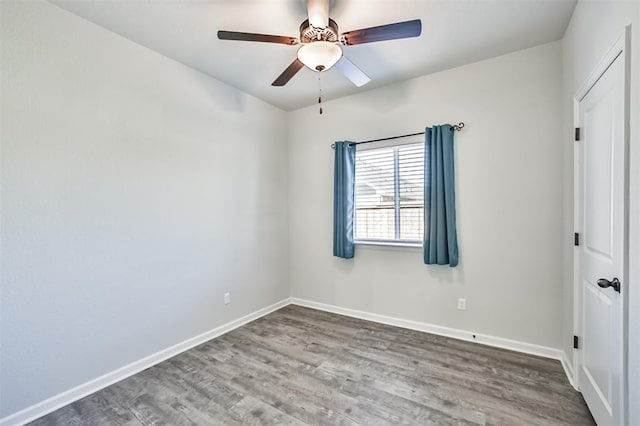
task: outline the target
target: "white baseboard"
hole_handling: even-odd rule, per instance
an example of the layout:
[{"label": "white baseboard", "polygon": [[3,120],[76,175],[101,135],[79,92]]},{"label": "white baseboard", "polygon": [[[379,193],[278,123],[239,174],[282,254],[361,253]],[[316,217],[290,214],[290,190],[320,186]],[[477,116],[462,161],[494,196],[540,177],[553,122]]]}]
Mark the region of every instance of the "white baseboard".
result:
[{"label": "white baseboard", "polygon": [[288,305],[292,304],[375,322],[487,345],[519,352],[555,359],[560,361],[571,384],[575,387],[573,371],[565,353],[561,350],[529,343],[420,322],[371,313],[297,298],[288,298],[227,323],[106,374],[6,417],[0,419],[0,426],[23,425],[104,388],[201,344]]},{"label": "white baseboard", "polygon": [[292,298],[290,303],[302,306],[338,314],[385,324],[429,333],[462,340],[479,343],[486,345],[558,360],[562,361],[563,351],[557,349],[529,343],[462,330],[425,323],[377,314],[296,298]]},{"label": "white baseboard", "polygon": [[563,350],[562,355],[561,362],[566,375],[570,383],[576,391],[579,391],[575,378],[575,373],[572,365],[569,361],[568,355]]},{"label": "white baseboard", "polygon": [[6,426],[23,425],[104,388],[194,347],[226,333],[252,321],[290,304],[290,297],[258,310],[236,320],[227,323],[139,360],[71,389],[1,419],[0,426]]}]

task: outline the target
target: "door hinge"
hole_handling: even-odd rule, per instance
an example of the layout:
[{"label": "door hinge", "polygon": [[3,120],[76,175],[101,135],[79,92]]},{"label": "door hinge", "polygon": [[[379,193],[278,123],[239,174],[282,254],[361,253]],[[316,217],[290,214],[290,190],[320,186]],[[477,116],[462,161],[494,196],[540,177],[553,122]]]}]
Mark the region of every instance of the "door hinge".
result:
[{"label": "door hinge", "polygon": [[579,246],[579,233],[574,233],[574,246]]},{"label": "door hinge", "polygon": [[580,139],[580,128],[578,127],[575,128],[574,139],[575,141],[579,141]]},{"label": "door hinge", "polygon": [[579,340],[578,336],[574,335],[573,338],[573,347],[574,349],[578,349],[579,347]]}]

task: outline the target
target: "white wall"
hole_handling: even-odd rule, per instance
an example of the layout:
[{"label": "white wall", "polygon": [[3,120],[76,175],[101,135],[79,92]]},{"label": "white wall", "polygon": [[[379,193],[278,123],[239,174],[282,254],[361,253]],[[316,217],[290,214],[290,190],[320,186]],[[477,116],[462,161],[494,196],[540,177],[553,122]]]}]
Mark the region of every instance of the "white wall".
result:
[{"label": "white wall", "polygon": [[577,5],[563,40],[563,84],[564,184],[564,266],[564,317],[563,348],[568,355],[572,354],[573,314],[573,248],[570,237],[574,231],[573,218],[573,145],[572,141],[573,121],[573,97],[628,24],[632,25],[631,55],[632,59],[631,68],[630,116],[631,120],[630,163],[630,270],[626,284],[629,288],[630,326],[629,333],[630,339],[629,358],[630,388],[629,398],[631,411],[628,424],[640,424],[640,408],[636,403],[640,399],[640,308],[640,167],[640,78],[640,3],[636,1],[581,1]]},{"label": "white wall", "polygon": [[[443,72],[418,78],[329,102],[324,105],[324,115],[320,116],[316,106],[291,112],[289,125],[290,280],[294,297],[375,313],[450,327],[557,348],[561,348],[562,292],[562,165],[560,97],[561,87],[561,50],[559,41]],[[419,131],[428,124],[465,121],[466,128],[456,135],[457,194],[460,265],[456,268],[423,265],[420,249],[357,246],[355,259],[346,261],[332,257],[332,191],[333,153],[329,145],[336,140],[362,140]],[[457,311],[457,297],[467,298],[467,311]]]},{"label": "white wall", "polygon": [[[1,218],[1,391],[0,418],[148,355],[288,297],[288,243],[286,113],[45,2],[2,2],[2,43]],[[232,304],[223,306],[224,291],[232,292]]]}]

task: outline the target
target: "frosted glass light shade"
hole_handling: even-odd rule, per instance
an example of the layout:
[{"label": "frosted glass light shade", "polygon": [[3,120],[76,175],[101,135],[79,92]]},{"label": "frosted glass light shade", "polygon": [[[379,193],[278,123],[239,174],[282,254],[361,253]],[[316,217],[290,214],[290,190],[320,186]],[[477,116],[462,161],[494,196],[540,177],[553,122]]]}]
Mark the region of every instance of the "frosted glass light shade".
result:
[{"label": "frosted glass light shade", "polygon": [[326,71],[336,64],[336,63],[342,56],[342,50],[339,45],[331,42],[323,41],[316,41],[304,45],[298,50],[297,55],[298,59],[307,67],[315,71]]}]

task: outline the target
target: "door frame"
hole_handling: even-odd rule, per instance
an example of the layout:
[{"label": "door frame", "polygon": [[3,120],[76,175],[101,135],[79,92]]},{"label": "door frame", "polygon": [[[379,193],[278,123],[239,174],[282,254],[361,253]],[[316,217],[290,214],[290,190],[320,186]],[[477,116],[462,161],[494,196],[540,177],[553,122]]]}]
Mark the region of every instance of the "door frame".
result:
[{"label": "door frame", "polygon": [[[623,229],[624,241],[623,270],[624,278],[623,283],[624,289],[621,294],[623,311],[623,390],[624,397],[622,418],[624,423],[628,418],[629,403],[628,398],[628,368],[629,290],[629,207],[630,203],[629,178],[630,116],[630,78],[631,60],[629,47],[631,40],[631,25],[628,25],[609,50],[595,67],[582,86],[573,97],[574,128],[579,127],[579,103],[607,70],[614,61],[620,56],[624,62],[624,143],[625,160],[624,165],[624,218]],[[573,258],[573,327],[574,335],[579,336],[582,329],[582,302],[580,290],[580,264],[579,247],[574,245]],[[574,232],[583,234],[580,211],[581,195],[579,185],[579,169],[578,164],[579,142],[573,142],[574,190],[573,202],[574,212]],[[578,349],[573,351],[573,376],[575,387],[580,390],[579,376],[578,372],[582,364],[582,344]]]}]

